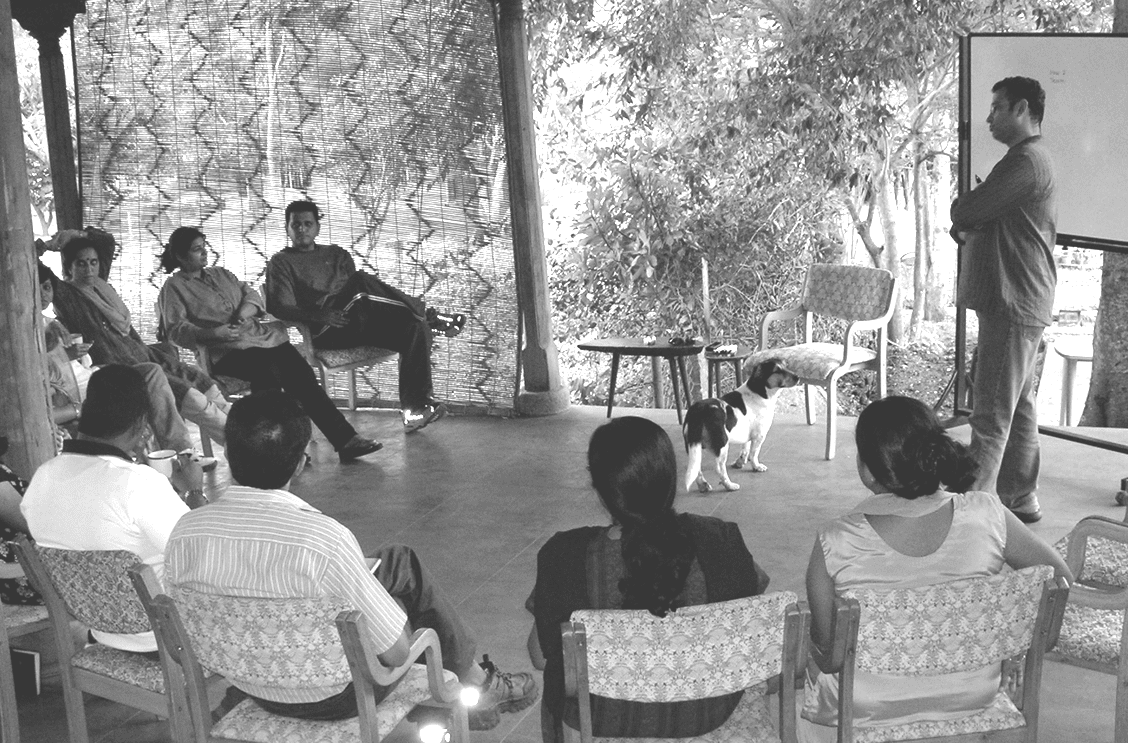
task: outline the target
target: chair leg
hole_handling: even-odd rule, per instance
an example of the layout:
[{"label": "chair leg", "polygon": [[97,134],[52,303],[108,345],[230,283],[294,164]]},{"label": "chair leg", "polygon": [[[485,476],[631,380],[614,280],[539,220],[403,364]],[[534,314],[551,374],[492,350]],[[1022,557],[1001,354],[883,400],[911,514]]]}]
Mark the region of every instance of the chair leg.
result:
[{"label": "chair leg", "polygon": [[348,397],[349,409],[355,411],[357,408],[357,397],[356,390],[357,386],[356,379],[356,370],[351,368],[348,372]]},{"label": "chair leg", "polygon": [[17,703],[14,686],[14,678],[10,655],[10,648],[6,628],[0,635],[0,727],[3,743],[20,743]]},{"label": "chair leg", "polygon": [[832,382],[827,388],[827,409],[826,413],[827,425],[827,439],[825,460],[833,460],[836,450],[836,436],[837,428],[836,424],[837,414],[836,391],[837,383],[833,379]]},{"label": "chair leg", "polygon": [[813,425],[816,421],[816,416],[814,406],[814,401],[812,398],[811,384],[804,384],[805,404],[806,416],[808,425]]}]

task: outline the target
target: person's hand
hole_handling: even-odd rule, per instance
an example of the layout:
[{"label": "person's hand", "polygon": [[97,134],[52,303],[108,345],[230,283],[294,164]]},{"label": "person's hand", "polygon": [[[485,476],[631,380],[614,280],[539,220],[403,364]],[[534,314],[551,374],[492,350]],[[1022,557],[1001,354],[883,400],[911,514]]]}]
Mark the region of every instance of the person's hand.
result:
[{"label": "person's hand", "polygon": [[213,331],[214,335],[214,339],[223,342],[228,342],[238,340],[242,334],[242,329],[240,325],[232,324],[217,327]]},{"label": "person's hand", "polygon": [[339,328],[346,327],[349,323],[349,319],[347,313],[337,310],[318,310],[311,313],[311,321]]},{"label": "person's hand", "polygon": [[67,356],[69,360],[79,360],[84,356],[88,354],[93,344],[91,343],[76,343],[66,348]]},{"label": "person's hand", "polygon": [[84,230],[74,229],[65,229],[57,232],[45,245],[46,249],[54,251],[61,251],[64,246],[71,240],[77,237],[86,237],[88,233]]},{"label": "person's hand", "polygon": [[181,453],[174,461],[174,471],[169,479],[176,491],[180,493],[190,490],[203,488],[204,476],[203,470],[199,462],[193,460],[190,453]]}]

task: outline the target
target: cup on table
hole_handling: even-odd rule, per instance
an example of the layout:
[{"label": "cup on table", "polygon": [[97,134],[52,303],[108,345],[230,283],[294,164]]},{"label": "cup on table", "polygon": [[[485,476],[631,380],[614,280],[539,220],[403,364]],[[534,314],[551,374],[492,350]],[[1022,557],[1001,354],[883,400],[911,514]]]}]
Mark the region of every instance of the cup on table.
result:
[{"label": "cup on table", "polygon": [[176,450],[167,449],[150,452],[147,456],[147,465],[164,475],[166,477],[171,477],[174,470],[174,461],[177,456]]}]

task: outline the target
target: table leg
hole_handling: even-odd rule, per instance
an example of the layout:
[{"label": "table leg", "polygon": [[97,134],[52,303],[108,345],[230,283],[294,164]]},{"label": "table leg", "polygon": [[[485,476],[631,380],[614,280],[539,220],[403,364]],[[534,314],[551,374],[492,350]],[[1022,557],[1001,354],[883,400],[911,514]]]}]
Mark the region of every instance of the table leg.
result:
[{"label": "table leg", "polygon": [[741,379],[741,374],[742,360],[733,358],[734,378],[734,389],[739,388],[745,380]]},{"label": "table leg", "polygon": [[[683,422],[680,396],[678,390],[679,384],[677,370],[676,366],[680,359],[675,360],[675,357],[668,357],[671,375],[672,384],[679,423],[680,425]],[[688,404],[688,392],[687,394],[687,406]]]},{"label": "table leg", "polygon": [[714,388],[714,375],[715,371],[714,367],[716,367],[716,375],[717,379],[716,386],[718,392],[717,396],[720,396],[719,390],[721,385],[720,380],[720,375],[721,367],[713,361],[707,359],[707,396],[711,396]]},{"label": "table leg", "polygon": [[688,377],[685,365],[685,357],[679,356],[677,359],[677,365],[680,371],[682,386],[685,398],[686,408],[688,409],[690,402],[690,387],[688,381]]},{"label": "table leg", "polygon": [[1076,360],[1071,358],[1063,357],[1062,394],[1060,408],[1059,425],[1066,426],[1072,425],[1072,406],[1073,386],[1075,377],[1076,365]]},{"label": "table leg", "polygon": [[612,355],[612,362],[609,393],[608,400],[607,417],[611,419],[614,401],[615,391],[619,366],[620,360],[620,353],[614,352]]}]

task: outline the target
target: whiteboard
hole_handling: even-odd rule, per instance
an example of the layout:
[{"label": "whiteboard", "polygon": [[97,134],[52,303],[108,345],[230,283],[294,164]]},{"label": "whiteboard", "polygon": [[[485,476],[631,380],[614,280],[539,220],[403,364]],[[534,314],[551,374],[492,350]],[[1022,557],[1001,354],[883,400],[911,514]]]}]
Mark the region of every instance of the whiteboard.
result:
[{"label": "whiteboard", "polygon": [[1056,178],[1059,243],[1068,243],[1071,238],[1128,244],[1128,35],[974,35],[968,39],[970,79],[968,91],[970,115],[965,107],[971,179],[969,187],[975,184],[975,177],[985,178],[995,163],[1006,153],[1006,146],[994,140],[986,124],[994,84],[1007,76],[1025,76],[1039,80],[1046,92],[1046,106],[1042,128],[1043,140],[1053,155]]}]

